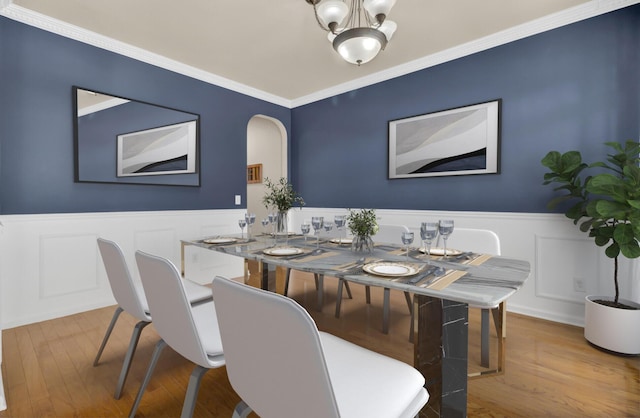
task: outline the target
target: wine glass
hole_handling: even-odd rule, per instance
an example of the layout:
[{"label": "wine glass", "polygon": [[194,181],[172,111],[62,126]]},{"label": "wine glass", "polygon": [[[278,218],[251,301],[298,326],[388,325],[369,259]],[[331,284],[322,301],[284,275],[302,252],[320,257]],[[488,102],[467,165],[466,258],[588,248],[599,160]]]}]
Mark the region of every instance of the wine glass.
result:
[{"label": "wine glass", "polygon": [[261,223],[262,225],[266,232],[268,225],[269,227],[270,222],[268,218],[269,217],[261,219]]},{"label": "wine glass", "polygon": [[447,240],[449,236],[454,230],[454,220],[439,220],[439,232],[443,239],[444,245],[444,258],[447,259]]},{"label": "wine glass", "polygon": [[426,243],[425,250],[428,257],[430,257],[430,254],[432,242],[437,236],[439,227],[437,222],[422,222],[420,232],[422,240]]},{"label": "wine glass", "polygon": [[338,229],[339,244],[342,244],[341,235],[342,237],[342,230],[343,230],[346,223],[346,216],[344,215],[337,215],[334,217],[334,221],[337,231]]},{"label": "wine glass", "polygon": [[413,243],[414,239],[414,233],[412,232],[402,232],[401,239],[403,244],[406,245],[406,255],[407,261],[409,258],[409,252],[410,244]]},{"label": "wine glass", "polygon": [[255,222],[256,216],[254,213],[249,213],[248,211],[245,215],[245,219],[247,226],[247,230],[248,230],[247,234],[247,238],[250,239],[251,237],[251,232],[252,226]]},{"label": "wine glass", "polygon": [[323,226],[325,231],[326,231],[328,235],[333,228],[334,224],[331,222],[324,222]]},{"label": "wine glass", "polygon": [[240,226],[241,230],[241,239],[244,239],[244,228],[246,225],[246,221],[245,219],[241,219],[239,220],[238,221],[238,225]]},{"label": "wine glass", "polygon": [[272,226],[272,233],[274,236],[275,238],[275,229],[276,227],[275,222],[277,218],[277,213],[273,212],[268,213],[268,217],[269,221]]},{"label": "wine glass", "polygon": [[314,231],[314,232],[317,236],[317,247],[319,250],[319,232],[323,227],[324,222],[324,218],[322,217],[312,217],[312,224]]},{"label": "wine glass", "polygon": [[307,235],[310,231],[311,225],[308,223],[305,222],[301,224],[301,231],[304,237],[305,243],[307,242]]}]

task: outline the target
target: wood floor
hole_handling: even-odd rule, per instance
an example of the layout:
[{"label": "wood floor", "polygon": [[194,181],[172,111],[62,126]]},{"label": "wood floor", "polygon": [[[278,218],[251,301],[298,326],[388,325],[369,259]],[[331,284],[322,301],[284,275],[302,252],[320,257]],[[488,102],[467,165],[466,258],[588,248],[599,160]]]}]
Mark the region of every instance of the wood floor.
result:
[{"label": "wood floor", "polygon": [[[469,417],[640,417],[640,357],[621,357],[602,352],[585,342],[580,328],[535,319],[508,313],[506,374],[473,379],[469,381],[468,412]],[[152,325],[144,329],[121,400],[114,400],[113,393],[134,321],[129,315],[123,313],[104,352],[99,367],[92,367],[92,362],[115,308],[111,307],[3,331],[3,372],[8,408],[0,417],[102,417],[127,416],[158,337]],[[312,275],[292,272],[290,296],[308,308],[320,328],[359,344],[407,362],[412,363],[412,345],[408,342],[409,316],[403,293],[392,291],[391,331],[388,336],[381,333],[382,310],[382,292],[372,289],[372,305],[365,305],[363,286],[352,284],[353,300],[344,300],[341,319],[334,318],[336,280],[327,277],[324,313],[315,311],[315,291]],[[179,416],[192,365],[168,348],[162,356],[138,412],[139,417],[174,417]],[[224,368],[208,371],[203,380],[194,417],[229,417],[239,399],[228,382]],[[478,362],[479,314],[470,310],[470,368]],[[283,393],[279,402],[286,402],[287,394]]]}]

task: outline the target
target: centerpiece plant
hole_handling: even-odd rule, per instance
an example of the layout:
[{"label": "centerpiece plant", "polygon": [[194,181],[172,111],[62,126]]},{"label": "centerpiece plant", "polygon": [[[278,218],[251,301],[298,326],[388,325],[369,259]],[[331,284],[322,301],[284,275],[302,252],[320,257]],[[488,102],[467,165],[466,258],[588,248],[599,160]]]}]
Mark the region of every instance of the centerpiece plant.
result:
[{"label": "centerpiece plant", "polygon": [[287,226],[288,228],[288,212],[292,207],[297,206],[301,207],[305,205],[303,198],[296,192],[286,178],[282,177],[278,182],[273,182],[267,177],[264,182],[266,188],[266,192],[262,201],[264,205],[268,210],[272,209],[277,211],[275,231],[276,235],[288,235]]},{"label": "centerpiece plant", "polygon": [[352,250],[357,251],[371,251],[373,248],[373,242],[371,236],[376,234],[378,231],[378,226],[375,211],[374,209],[363,209],[354,211],[354,210],[349,209],[349,214],[347,217],[347,224],[353,236],[352,246]]},{"label": "centerpiece plant", "polygon": [[[613,299],[605,297],[587,297],[585,316],[585,337],[594,344],[613,351],[631,354],[640,354],[640,310],[637,303],[625,301],[619,297],[618,266],[619,255],[632,259],[640,257],[640,142],[630,140],[623,144],[616,142],[605,142],[614,152],[607,156],[606,162],[584,163],[580,151],[569,151],[562,154],[557,151],[551,151],[540,162],[551,171],[544,175],[544,184],[556,183],[555,191],[564,191],[563,195],[553,198],[548,204],[548,208],[554,208],[563,202],[573,202],[564,213],[583,232],[588,233],[598,247],[605,247],[604,254],[613,260],[613,286],[616,294]],[[622,349],[615,345],[611,349],[606,340],[617,338],[611,336],[611,331],[623,328],[619,323],[609,323],[604,326],[606,337],[599,338],[590,328],[591,319],[597,315],[603,315],[600,311],[596,314],[589,310],[592,303],[612,308],[616,311],[635,311],[630,329],[624,329],[620,337],[624,340],[634,339]]]}]

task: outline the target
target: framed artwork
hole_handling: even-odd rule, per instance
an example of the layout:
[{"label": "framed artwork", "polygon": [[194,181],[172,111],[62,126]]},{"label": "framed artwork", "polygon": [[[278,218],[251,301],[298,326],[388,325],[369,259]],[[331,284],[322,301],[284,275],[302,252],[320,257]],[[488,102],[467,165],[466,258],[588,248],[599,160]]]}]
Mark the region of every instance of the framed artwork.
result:
[{"label": "framed artwork", "polygon": [[501,98],[492,101],[395,120],[389,122],[389,152],[388,175],[390,179],[403,178],[443,176],[499,173],[500,118]]},{"label": "framed artwork", "polygon": [[196,152],[197,124],[196,120],[170,125],[124,134],[117,136],[117,177],[196,173],[197,157]]}]

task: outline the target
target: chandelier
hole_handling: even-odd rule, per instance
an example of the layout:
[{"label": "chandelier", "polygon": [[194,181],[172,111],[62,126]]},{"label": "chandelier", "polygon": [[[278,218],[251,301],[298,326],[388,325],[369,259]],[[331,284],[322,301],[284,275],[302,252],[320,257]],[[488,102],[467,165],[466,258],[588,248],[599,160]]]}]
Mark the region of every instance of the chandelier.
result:
[{"label": "chandelier", "polygon": [[337,52],[348,62],[359,66],[372,60],[383,49],[391,38],[397,27],[396,23],[385,18],[397,0],[306,0],[306,2],[313,6],[317,22],[323,29],[329,32],[328,38]]}]

